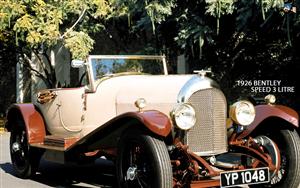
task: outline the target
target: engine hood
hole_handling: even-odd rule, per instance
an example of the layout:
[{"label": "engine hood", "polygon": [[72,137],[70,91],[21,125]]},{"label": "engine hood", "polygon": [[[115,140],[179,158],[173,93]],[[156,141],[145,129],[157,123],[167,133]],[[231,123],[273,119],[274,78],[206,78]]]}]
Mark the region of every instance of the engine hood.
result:
[{"label": "engine hood", "polygon": [[137,111],[137,109],[134,105],[135,101],[140,98],[146,99],[147,105],[144,110],[158,110],[168,115],[172,109],[177,101],[178,95],[181,89],[185,84],[193,75],[183,75],[161,76],[144,76],[130,76],[107,80],[112,87],[120,88],[115,92],[116,115],[122,114],[122,113],[130,111]]}]

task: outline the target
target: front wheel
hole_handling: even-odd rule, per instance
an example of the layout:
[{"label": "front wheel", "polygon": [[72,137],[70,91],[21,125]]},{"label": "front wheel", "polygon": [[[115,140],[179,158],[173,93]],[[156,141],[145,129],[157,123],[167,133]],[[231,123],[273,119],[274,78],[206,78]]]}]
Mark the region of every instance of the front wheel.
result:
[{"label": "front wheel", "polygon": [[126,133],[121,137],[120,142],[118,149],[117,166],[117,174],[119,183],[119,187],[126,188],[148,188],[172,188],[172,169],[170,160],[168,152],[165,144],[162,140],[155,138],[151,136],[138,131],[131,131]]},{"label": "front wheel", "polygon": [[[280,166],[277,173],[271,177],[271,182],[267,187],[276,187],[285,188],[283,187],[290,188],[298,188],[300,185],[300,175],[299,177],[300,169],[300,139],[298,133],[294,130],[279,130],[275,132],[268,135],[276,144],[279,150],[280,156]],[[272,158],[275,156],[271,156]]]}]

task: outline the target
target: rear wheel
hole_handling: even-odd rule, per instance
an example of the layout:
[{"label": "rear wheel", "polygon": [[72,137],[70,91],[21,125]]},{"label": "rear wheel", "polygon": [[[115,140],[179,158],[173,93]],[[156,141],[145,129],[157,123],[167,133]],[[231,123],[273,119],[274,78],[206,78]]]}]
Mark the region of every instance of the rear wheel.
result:
[{"label": "rear wheel", "polygon": [[126,188],[144,188],[151,187],[160,188],[172,188],[172,171],[171,164],[168,152],[165,143],[161,140],[148,135],[141,132],[135,131],[131,131],[123,135],[120,141],[118,149],[117,168],[117,174],[119,183],[119,187]]},{"label": "rear wheel", "polygon": [[33,148],[28,145],[27,136],[25,129],[25,126],[22,120],[18,120],[14,122],[11,132],[10,141],[10,152],[12,164],[17,176],[21,178],[28,178],[35,174],[38,168],[38,167],[40,160],[42,154],[41,151],[36,148]]}]

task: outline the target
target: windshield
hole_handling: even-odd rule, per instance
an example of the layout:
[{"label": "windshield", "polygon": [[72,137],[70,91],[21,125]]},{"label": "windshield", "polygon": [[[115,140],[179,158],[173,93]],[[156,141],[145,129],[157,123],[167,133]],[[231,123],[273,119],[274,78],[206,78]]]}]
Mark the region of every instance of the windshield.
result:
[{"label": "windshield", "polygon": [[91,69],[92,78],[96,81],[97,80],[105,77],[109,77],[132,74],[150,74],[157,75],[168,74],[164,70],[165,65],[164,61],[163,56],[90,56],[89,61]]}]

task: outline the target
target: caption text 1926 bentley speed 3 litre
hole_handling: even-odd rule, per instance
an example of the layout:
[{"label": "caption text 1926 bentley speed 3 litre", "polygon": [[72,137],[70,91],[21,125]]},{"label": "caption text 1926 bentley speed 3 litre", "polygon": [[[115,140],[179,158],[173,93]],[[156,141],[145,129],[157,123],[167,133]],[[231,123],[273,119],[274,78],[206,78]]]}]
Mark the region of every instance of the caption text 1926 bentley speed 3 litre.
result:
[{"label": "caption text 1926 bentley speed 3 litre", "polygon": [[237,101],[228,107],[226,99],[218,84],[207,76],[205,71],[198,71],[198,74],[182,75],[168,75],[166,60],[164,56],[105,56],[91,55],[85,61],[73,60],[72,66],[86,70],[79,88],[62,88],[42,90],[37,95],[32,104],[14,104],[8,109],[6,129],[11,132],[10,145],[11,158],[14,169],[19,177],[26,178],[34,174],[38,167],[41,157],[47,160],[65,164],[92,161],[102,156],[114,161],[116,166],[116,175],[119,187],[131,188],[140,187],[162,188],[199,187],[227,187],[241,185],[273,187],[298,187],[300,180],[300,140],[296,130],[298,126],[298,114],[293,110],[285,106],[275,104],[274,95],[268,95],[264,104],[254,105],[246,100]]}]

